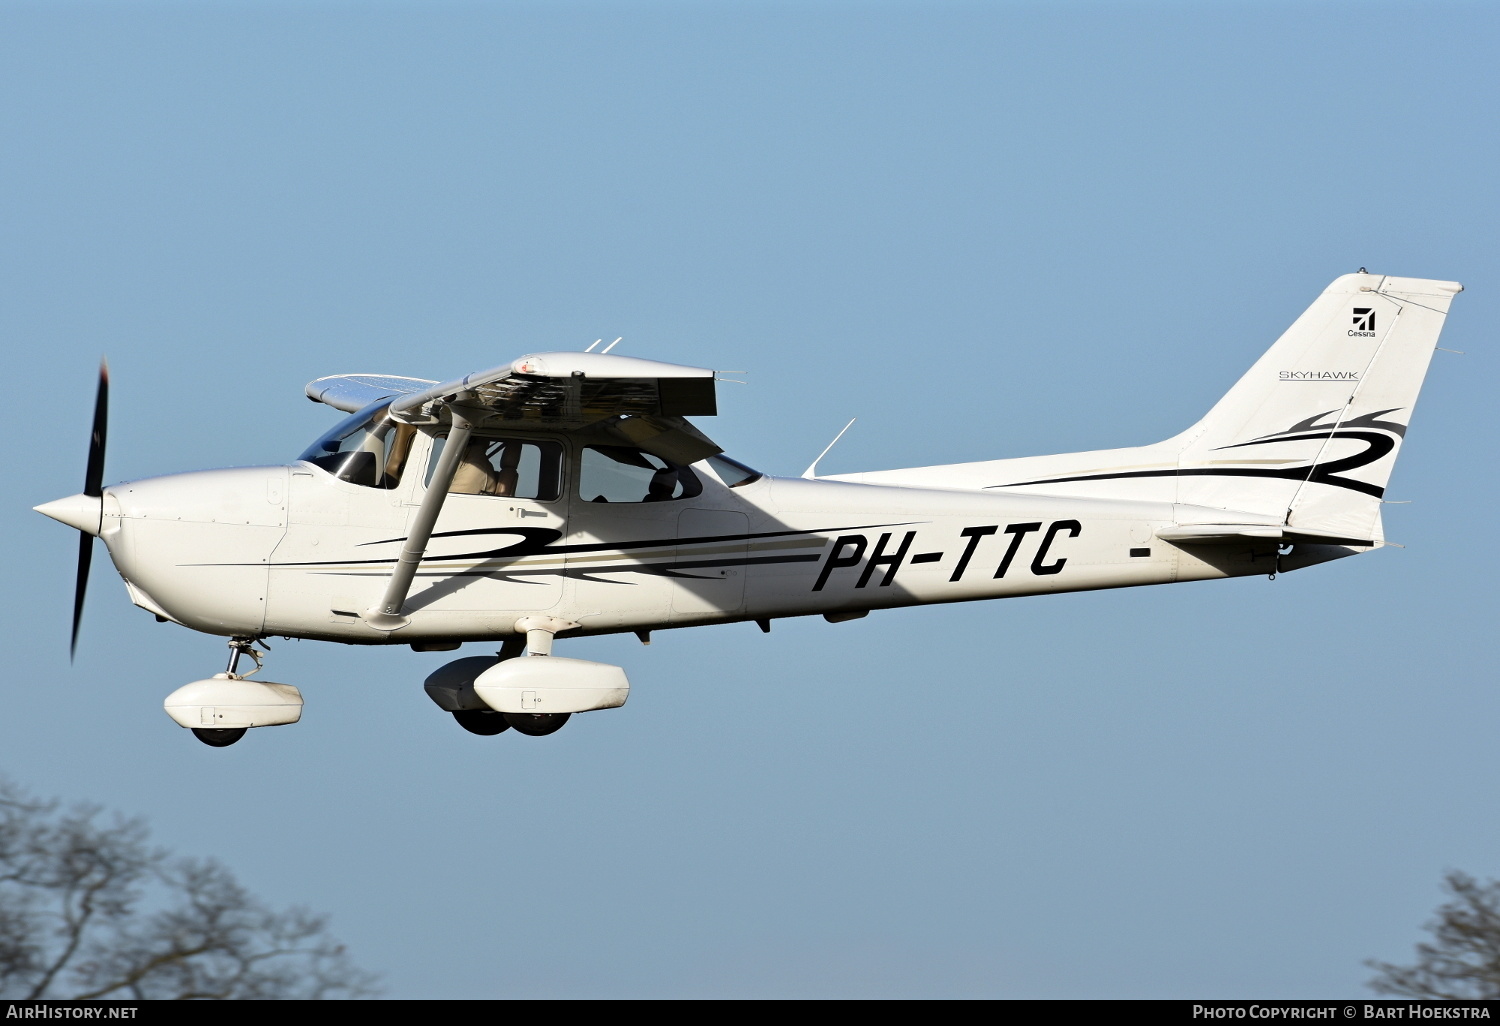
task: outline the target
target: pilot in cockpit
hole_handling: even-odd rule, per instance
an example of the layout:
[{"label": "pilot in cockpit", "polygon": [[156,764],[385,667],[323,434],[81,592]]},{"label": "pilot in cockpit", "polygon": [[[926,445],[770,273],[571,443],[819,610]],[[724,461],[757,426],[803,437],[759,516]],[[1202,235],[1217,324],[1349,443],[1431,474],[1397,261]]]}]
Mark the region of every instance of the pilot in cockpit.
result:
[{"label": "pilot in cockpit", "polygon": [[516,494],[523,446],[522,442],[474,438],[466,446],[454,476],[449,492],[507,497]]},{"label": "pilot in cockpit", "polygon": [[673,464],[668,465],[655,471],[650,480],[647,489],[647,493],[641,501],[646,502],[655,502],[671,500],[676,492],[679,480],[679,468]]}]

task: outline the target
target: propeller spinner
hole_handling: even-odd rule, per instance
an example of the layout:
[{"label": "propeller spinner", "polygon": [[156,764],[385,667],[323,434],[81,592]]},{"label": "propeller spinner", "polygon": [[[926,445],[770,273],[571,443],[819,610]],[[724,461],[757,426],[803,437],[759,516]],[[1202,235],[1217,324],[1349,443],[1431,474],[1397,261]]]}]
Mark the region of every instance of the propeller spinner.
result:
[{"label": "propeller spinner", "polygon": [[93,552],[93,541],[101,529],[103,508],[102,490],[107,430],[109,378],[107,361],[101,363],[83,493],[35,507],[40,512],[80,531],[70,651],[70,658],[75,654]]}]

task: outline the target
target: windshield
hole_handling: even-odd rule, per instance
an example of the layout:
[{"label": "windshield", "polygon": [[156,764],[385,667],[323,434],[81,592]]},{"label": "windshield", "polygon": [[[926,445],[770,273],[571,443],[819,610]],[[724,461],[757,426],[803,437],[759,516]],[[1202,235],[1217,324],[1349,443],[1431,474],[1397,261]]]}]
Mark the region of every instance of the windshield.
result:
[{"label": "windshield", "polygon": [[741,463],[722,454],[707,457],[706,461],[724,484],[732,489],[758,480],[765,475]]},{"label": "windshield", "polygon": [[341,479],[362,486],[389,489],[398,486],[415,428],[389,420],[387,415],[388,401],[359,411],[337,425],[301,454],[299,459],[313,464]]}]

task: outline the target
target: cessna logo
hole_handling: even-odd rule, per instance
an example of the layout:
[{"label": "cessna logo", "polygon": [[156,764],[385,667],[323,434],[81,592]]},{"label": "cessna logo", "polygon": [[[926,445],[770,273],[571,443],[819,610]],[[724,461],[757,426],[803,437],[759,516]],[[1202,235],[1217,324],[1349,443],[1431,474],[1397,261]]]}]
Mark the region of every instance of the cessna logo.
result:
[{"label": "cessna logo", "polygon": [[1371,308],[1361,308],[1355,307],[1352,311],[1353,328],[1347,334],[1352,337],[1375,337],[1375,311]]}]

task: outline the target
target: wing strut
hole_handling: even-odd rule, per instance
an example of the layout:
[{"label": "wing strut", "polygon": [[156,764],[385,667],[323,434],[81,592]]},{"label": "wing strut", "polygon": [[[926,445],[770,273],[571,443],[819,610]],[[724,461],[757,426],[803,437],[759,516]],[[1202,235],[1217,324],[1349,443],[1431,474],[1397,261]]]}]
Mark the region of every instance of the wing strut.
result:
[{"label": "wing strut", "polygon": [[436,467],[411,526],[395,567],[381,600],[362,614],[363,620],[373,628],[383,631],[395,631],[409,624],[410,620],[401,611],[471,434],[472,424],[452,407],[452,424]]}]

